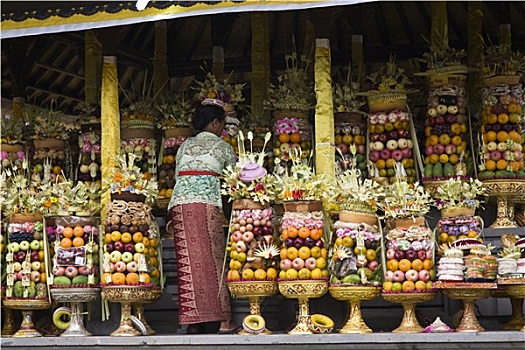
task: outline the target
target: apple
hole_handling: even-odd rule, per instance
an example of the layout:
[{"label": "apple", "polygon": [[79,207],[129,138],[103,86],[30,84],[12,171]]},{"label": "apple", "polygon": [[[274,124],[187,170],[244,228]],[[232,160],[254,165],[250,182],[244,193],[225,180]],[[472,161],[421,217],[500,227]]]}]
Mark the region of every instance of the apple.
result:
[{"label": "apple", "polygon": [[74,266],[68,266],[65,270],[65,271],[64,275],[69,278],[72,278],[78,275],[78,269]]},{"label": "apple", "polygon": [[[439,115],[443,115],[447,113],[448,109],[446,105],[441,104],[437,106],[436,110]],[[443,122],[441,123],[437,123],[439,124],[443,124]],[[436,117],[439,118],[439,117],[440,116]]]},{"label": "apple", "polygon": [[379,264],[377,261],[373,260],[373,261],[368,262],[368,268],[369,268],[373,271],[375,271],[377,268]]},{"label": "apple", "polygon": [[56,276],[64,276],[65,272],[65,268],[61,266],[55,266],[53,269],[53,275]]},{"label": "apple", "polygon": [[409,151],[411,150],[405,149],[402,150],[396,149],[391,152],[391,154],[392,158],[397,161],[400,161],[403,157],[403,151],[407,150]]},{"label": "apple", "polygon": [[35,250],[34,250],[32,251],[31,251],[30,255],[31,257],[31,261],[39,261],[40,259],[39,255],[39,251]]},{"label": "apple", "polygon": [[250,243],[254,238],[254,234],[250,231],[245,231],[242,236],[242,240],[246,243]]},{"label": "apple", "polygon": [[15,256],[13,256],[17,261],[22,262],[26,259],[26,255],[27,255],[26,251],[24,251],[22,250],[17,253],[16,254],[16,259]]},{"label": "apple", "polygon": [[380,155],[379,151],[373,151],[369,153],[369,159],[370,161],[375,163],[375,161],[376,163],[378,159],[379,161]]},{"label": "apple", "polygon": [[507,151],[507,147],[508,148],[506,143],[502,142],[501,142],[497,144],[497,151],[503,152]]},{"label": "apple", "polygon": [[324,243],[322,239],[319,239],[317,240],[315,245],[320,248],[323,248],[324,247]]},{"label": "apple", "polygon": [[406,149],[401,150],[402,156],[404,158],[411,158],[412,156],[412,150],[408,148],[404,148]]},{"label": "apple", "polygon": [[316,258],[310,257],[309,259],[308,257],[304,263],[304,266],[310,270],[311,270],[315,269],[317,265],[317,261]]},{"label": "apple", "polygon": [[236,243],[235,247],[237,251],[238,252],[245,252],[247,249],[246,243],[244,241],[240,241]]},{"label": "apple", "polygon": [[125,252],[134,253],[135,245],[134,243],[128,242],[130,243],[125,243],[124,248],[124,250]]},{"label": "apple", "polygon": [[391,290],[397,292],[403,291],[402,290],[402,285],[401,283],[396,281],[396,282],[393,283],[392,286]]},{"label": "apple", "polygon": [[292,266],[294,269],[298,271],[304,267],[304,260],[301,258],[295,258],[292,262]]},{"label": "apple", "polygon": [[380,134],[378,140],[379,141],[383,142],[381,143],[386,143],[388,141],[388,137],[387,135],[383,133],[384,134]]},{"label": "apple", "polygon": [[397,282],[403,282],[405,279],[405,273],[404,273],[400,270],[396,270],[398,271],[395,271],[393,276],[393,280]]},{"label": "apple", "polygon": [[401,250],[396,250],[395,253],[395,259],[400,260],[404,258],[405,258],[405,252]]},{"label": "apple", "polygon": [[430,260],[432,260],[433,256],[433,250],[430,249],[426,251],[426,254],[425,259]]},{"label": "apple", "polygon": [[263,229],[266,227],[262,227],[258,225],[259,226],[255,226],[252,231],[253,235],[258,236],[262,234],[263,234]]},{"label": "apple", "polygon": [[284,243],[287,248],[292,247],[294,243],[294,239],[292,238],[287,238],[284,242]]},{"label": "apple", "polygon": [[282,259],[280,263],[281,270],[287,270],[292,268],[292,261],[289,259]]},{"label": "apple", "polygon": [[419,276],[418,272],[416,270],[412,269],[409,269],[405,274],[406,279],[414,282],[418,280]]},{"label": "apple", "polygon": [[388,281],[393,281],[394,279],[394,272],[389,270],[387,272],[386,270],[385,276],[385,280]]},{"label": "apple", "polygon": [[414,249],[410,248],[405,253],[405,257],[410,260],[412,261],[412,260],[416,259],[417,255],[416,251]]},{"label": "apple", "polygon": [[127,251],[121,255],[121,261],[125,262],[123,263],[128,263],[132,261],[133,259],[133,254],[131,252]]},{"label": "apple", "polygon": [[418,276],[419,280],[426,282],[430,280],[430,275],[429,271],[422,269],[424,270],[419,271]]},{"label": "apple", "polygon": [[30,243],[27,241],[23,241],[21,242],[20,243],[20,250],[27,251],[30,247]]},{"label": "apple", "polygon": [[110,261],[114,263],[118,263],[116,262],[121,261],[122,255],[123,254],[119,252],[121,251],[115,250],[110,254]]},{"label": "apple", "polygon": [[395,257],[395,250],[392,248],[391,248],[387,250],[386,255],[387,259],[390,260],[394,259]]},{"label": "apple", "polygon": [[20,248],[20,247],[19,243],[15,242],[10,242],[7,247],[8,251],[15,253],[19,252]]},{"label": "apple", "polygon": [[383,149],[380,153],[380,158],[384,160],[385,160],[389,159],[391,154],[390,150],[386,149]]},{"label": "apple", "polygon": [[433,146],[434,148],[434,153],[440,155],[444,153],[444,146],[438,143],[439,144],[437,144]]},{"label": "apple", "polygon": [[425,250],[421,250],[423,249],[417,251],[417,258],[421,260],[425,260],[426,256],[426,254]]},{"label": "apple", "polygon": [[22,267],[22,266],[20,262],[14,262],[13,264],[13,268],[15,272],[17,272],[21,271]]},{"label": "apple", "polygon": [[304,242],[307,247],[310,248],[314,247],[316,242],[315,240],[310,237],[307,237]]},{"label": "apple", "polygon": [[262,227],[262,234],[265,235],[272,235],[274,233],[274,229],[270,221],[270,225],[266,224],[266,225]]},{"label": "apple", "polygon": [[379,151],[380,151],[384,149],[384,144],[382,142],[378,141],[374,142],[373,141],[374,146],[374,150]]},{"label": "apple", "polygon": [[36,283],[40,282],[40,272],[38,271],[32,271],[30,274],[30,280]]},{"label": "apple", "polygon": [[78,268],[78,272],[80,275],[84,275],[86,276],[90,274],[91,270],[90,268],[86,266],[83,266]]},{"label": "apple", "polygon": [[427,112],[428,114],[431,118],[429,120],[429,124],[430,126],[430,122],[431,120],[433,125],[434,121],[434,117],[438,116],[436,115],[438,114],[436,109],[434,108],[429,108]]},{"label": "apple", "polygon": [[104,251],[108,253],[110,253],[114,251],[114,244],[112,243],[108,243],[104,245]]},{"label": "apple", "polygon": [[41,265],[40,261],[33,261],[31,264],[31,269],[36,271],[40,270],[41,266]]},{"label": "apple", "polygon": [[115,263],[115,269],[117,272],[121,272],[121,273],[126,271],[127,267],[126,263],[123,262],[123,261],[119,261]]},{"label": "apple", "polygon": [[133,261],[127,263],[126,268],[128,272],[135,272],[139,269],[138,268],[137,262]]},{"label": "apple", "polygon": [[395,140],[392,139],[387,142],[386,146],[388,150],[392,151],[398,148],[398,142]]},{"label": "apple", "polygon": [[117,241],[113,243],[114,247],[115,250],[121,252],[121,253],[125,251],[125,246],[123,242],[121,241]]},{"label": "apple", "polygon": [[294,247],[298,249],[305,245],[305,242],[303,238],[297,237],[296,239],[295,237],[294,243]]},{"label": "apple", "polygon": [[144,252],[145,249],[145,245],[141,242],[137,243],[136,243],[134,247],[135,252],[140,253]]},{"label": "apple", "polygon": [[38,240],[33,240],[29,245],[30,249],[35,251],[38,250],[39,250],[40,245]]},{"label": "apple", "polygon": [[343,153],[343,155],[348,153],[349,151],[349,149],[347,145],[343,143],[341,143],[337,145],[337,147],[341,153],[342,155]]}]

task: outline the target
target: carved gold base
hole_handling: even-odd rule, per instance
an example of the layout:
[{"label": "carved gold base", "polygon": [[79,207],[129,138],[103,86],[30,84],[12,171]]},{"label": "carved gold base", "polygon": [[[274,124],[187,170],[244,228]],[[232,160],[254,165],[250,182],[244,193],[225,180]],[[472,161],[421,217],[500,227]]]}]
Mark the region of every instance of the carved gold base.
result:
[{"label": "carved gold base", "polygon": [[149,325],[146,320],[144,313],[144,303],[133,303],[132,306],[133,313],[143,324],[146,329],[146,334],[144,335],[155,335],[156,333]]},{"label": "carved gold base", "polygon": [[491,296],[495,298],[509,298],[510,302],[511,302],[512,312],[509,322],[500,326],[500,330],[519,330],[525,326],[525,321],[523,313],[523,309],[524,299],[522,298],[518,298],[510,297],[504,288],[499,287],[497,291],[491,293]]},{"label": "carved gold base", "polygon": [[110,334],[110,336],[140,336],[141,334],[139,331],[135,330],[130,317],[131,315],[131,303],[127,302],[121,301],[121,319],[120,323],[119,328]]},{"label": "carved gold base", "polygon": [[12,336],[16,338],[35,337],[42,337],[42,334],[36,330],[34,326],[33,319],[33,310],[22,310],[22,323],[20,329]]},{"label": "carved gold base", "polygon": [[70,302],[71,316],[69,326],[64,332],[59,335],[62,337],[76,337],[91,336],[92,334],[88,332],[84,325],[83,318],[83,302],[90,302],[95,300],[100,296],[101,288],[62,288],[58,289],[51,289],[51,294],[54,299],[59,302]]},{"label": "carved gold base", "polygon": [[497,216],[495,222],[489,227],[494,228],[498,228],[517,227],[514,217],[514,202],[518,202],[522,201],[523,194],[525,191],[525,181],[521,180],[487,180],[482,182],[487,190],[488,195],[497,199]]},{"label": "carved gold base", "polygon": [[14,320],[13,311],[12,309],[5,307],[4,308],[4,322],[2,326],[1,335],[3,337],[10,337],[14,335],[15,334],[17,330],[16,325]]},{"label": "carved gold base", "polygon": [[424,329],[418,322],[415,313],[416,304],[430,301],[434,299],[436,293],[382,293],[382,297],[387,301],[394,303],[398,303],[402,304],[404,311],[402,321],[399,327],[392,331],[394,333],[420,333],[424,331]]},{"label": "carved gold base", "polygon": [[279,289],[282,295],[288,298],[293,298],[298,299],[298,313],[296,326],[292,330],[287,333],[289,334],[313,334],[308,325],[309,313],[309,298],[318,298],[325,294],[328,289],[328,285],[327,281],[321,280],[298,280],[296,281],[283,281],[278,283]]},{"label": "carved gold base", "polygon": [[[508,294],[512,297],[521,300],[521,308],[523,305],[523,298],[525,298],[525,284],[521,285],[508,285],[505,287]],[[525,332],[525,326],[523,326],[520,330],[521,332]],[[516,305],[513,305],[513,310],[515,306]]]},{"label": "carved gold base", "polygon": [[380,289],[375,287],[365,287],[367,286],[360,287],[356,286],[348,287],[341,286],[341,287],[334,286],[329,288],[330,294],[337,300],[344,300],[349,302],[349,311],[346,324],[339,331],[339,333],[350,334],[358,334],[373,333],[372,329],[370,329],[362,318],[361,305],[361,301],[367,301],[376,299],[380,293]]},{"label": "carved gold base", "polygon": [[489,289],[443,289],[442,292],[451,299],[462,300],[464,305],[463,316],[461,320],[460,325],[456,328],[455,332],[481,332],[485,330],[479,323],[475,313],[475,301],[479,299],[484,299],[490,296],[491,292]]},{"label": "carved gold base", "polygon": [[43,335],[37,331],[34,326],[33,319],[33,310],[44,310],[50,308],[50,302],[46,299],[42,300],[32,299],[7,299],[3,301],[3,302],[6,307],[11,309],[22,310],[22,322],[19,330],[15,333],[14,333],[13,337],[40,337]]}]

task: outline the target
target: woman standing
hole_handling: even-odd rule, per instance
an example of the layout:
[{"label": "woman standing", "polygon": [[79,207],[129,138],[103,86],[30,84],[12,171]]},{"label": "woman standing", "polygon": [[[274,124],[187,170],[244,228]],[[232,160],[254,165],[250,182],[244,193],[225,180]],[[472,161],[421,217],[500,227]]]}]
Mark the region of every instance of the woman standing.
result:
[{"label": "woman standing", "polygon": [[231,146],[220,138],[225,122],[225,114],[220,100],[204,100],[197,110],[193,119],[193,126],[198,134],[183,143],[177,153],[176,160],[176,182],[169,206],[174,236],[179,286],[179,323],[188,325],[187,333],[216,333],[219,329],[220,322],[231,319],[230,301],[225,283],[221,279],[221,271],[226,245],[220,212],[222,208],[219,177],[226,166],[235,164],[235,154]]}]

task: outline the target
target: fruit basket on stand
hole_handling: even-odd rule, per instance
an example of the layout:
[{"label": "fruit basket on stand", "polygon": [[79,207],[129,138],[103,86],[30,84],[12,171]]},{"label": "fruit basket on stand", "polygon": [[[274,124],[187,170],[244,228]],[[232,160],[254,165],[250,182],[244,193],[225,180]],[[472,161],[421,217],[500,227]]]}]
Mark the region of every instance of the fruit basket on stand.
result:
[{"label": "fruit basket on stand", "polygon": [[[65,217],[46,217],[45,222],[46,227],[45,244],[48,246],[51,270],[47,278],[52,298],[59,303],[69,303],[71,307],[62,307],[55,311],[53,320],[56,326],[65,331],[59,336],[90,336],[91,334],[85,329],[83,321],[83,303],[89,303],[99,298],[100,294],[99,258],[101,237],[99,230],[99,219],[92,217],[80,217],[69,216]],[[70,314],[70,322],[61,321],[62,315]]]},{"label": "fruit basket on stand", "polygon": [[[130,314],[132,303],[145,303],[154,301],[159,295],[151,290],[162,288],[162,267],[160,263],[160,235],[158,226],[151,214],[151,205],[158,193],[156,179],[144,177],[140,168],[132,163],[136,156],[128,153],[127,157],[119,154],[116,158],[117,167],[113,169],[112,179],[104,179],[108,182],[111,192],[111,203],[108,204],[104,226],[104,254],[101,262],[103,273],[101,277],[102,299],[120,303],[122,309],[120,327],[110,335],[117,336],[132,336],[141,334],[132,327],[132,320],[140,326],[143,335],[152,334],[152,329],[146,327],[147,323],[142,322]],[[142,311],[139,306],[139,316],[143,318]],[[107,309],[104,309],[107,317]]]},{"label": "fruit basket on stand", "polygon": [[245,141],[243,132],[238,133],[239,157],[235,166],[226,169],[223,176],[222,193],[229,196],[233,200],[232,213],[230,218],[226,257],[230,259],[226,279],[229,290],[234,297],[248,298],[250,302],[250,314],[243,319],[243,330],[238,334],[272,334],[266,327],[266,323],[260,312],[260,300],[265,297],[274,296],[278,291],[276,279],[278,275],[279,265],[279,251],[275,243],[277,239],[274,228],[274,213],[269,203],[275,199],[275,178],[267,172],[263,166],[265,154],[264,147],[272,135],[268,132],[264,138],[265,142],[260,152],[253,152],[253,136],[251,130],[248,134],[250,151],[245,150]]},{"label": "fruit basket on stand", "polygon": [[434,262],[434,254],[435,248],[432,231],[425,223],[424,215],[428,212],[431,199],[423,187],[417,184],[411,185],[399,179],[391,186],[386,188],[386,197],[378,203],[384,211],[386,220],[384,253],[383,257],[385,264],[383,269],[385,281],[383,285],[382,297],[389,302],[402,304],[404,309],[404,315],[400,326],[392,332],[396,333],[418,333],[424,331],[415,318],[415,304],[432,301],[435,296],[435,291],[432,286],[432,281],[435,277]]},{"label": "fruit basket on stand", "polygon": [[520,83],[520,75],[525,69],[523,53],[509,51],[505,45],[486,47],[480,67],[483,75],[482,108],[481,131],[479,135],[480,154],[478,178],[484,182],[490,196],[496,198],[498,207],[496,220],[490,227],[517,227],[514,218],[514,203],[524,200],[520,194],[525,190],[525,174],[523,154],[524,139],[522,138],[524,109],[523,89]]},{"label": "fruit basket on stand", "polygon": [[333,227],[335,234],[332,238],[328,267],[330,272],[330,281],[329,292],[335,299],[349,302],[349,314],[346,324],[338,331],[342,333],[371,333],[372,331],[362,319],[360,301],[368,301],[376,299],[379,295],[381,290],[382,266],[382,236],[381,225],[375,212],[377,208],[377,201],[385,195],[383,186],[372,180],[363,178],[357,162],[351,160],[351,166],[343,172],[335,176],[335,182],[332,186],[331,201],[335,202],[339,209],[338,220],[334,222]]}]

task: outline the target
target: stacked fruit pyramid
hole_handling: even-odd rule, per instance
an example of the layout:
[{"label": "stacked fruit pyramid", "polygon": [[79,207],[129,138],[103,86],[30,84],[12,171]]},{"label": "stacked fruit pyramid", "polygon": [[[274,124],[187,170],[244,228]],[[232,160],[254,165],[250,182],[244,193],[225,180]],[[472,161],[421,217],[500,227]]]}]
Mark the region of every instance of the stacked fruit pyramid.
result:
[{"label": "stacked fruit pyramid", "polygon": [[381,202],[381,206],[385,211],[385,216],[387,220],[386,234],[385,275],[385,281],[382,289],[387,292],[422,292],[431,290],[432,286],[431,281],[435,279],[434,260],[434,253],[435,247],[433,237],[433,231],[425,225],[424,214],[428,213],[431,199],[422,186],[409,184],[403,181],[398,181],[386,189],[386,198]]},{"label": "stacked fruit pyramid", "polygon": [[46,232],[52,266],[51,274],[48,279],[48,283],[51,288],[65,288],[69,287],[76,288],[97,287],[100,281],[99,274],[99,242],[100,238],[98,222],[97,218],[63,217],[53,217],[51,218],[46,218]]},{"label": "stacked fruit pyramid", "polygon": [[31,179],[38,184],[42,184],[49,181],[54,182],[57,177],[61,177],[63,171],[66,175],[68,171],[67,167],[69,163],[68,163],[65,144],[62,140],[56,140],[57,144],[45,145],[35,145],[35,150],[31,161],[32,171]]},{"label": "stacked fruit pyramid", "polygon": [[326,279],[329,275],[327,263],[328,250],[324,247],[323,233],[324,219],[322,211],[303,212],[287,211],[283,215],[282,232],[281,230],[282,243],[280,254],[281,260],[279,278],[285,280],[302,279],[300,280],[317,279]]},{"label": "stacked fruit pyramid", "polygon": [[[312,132],[311,126],[307,118],[307,114],[299,113],[294,113],[286,114],[286,112],[279,111],[274,113],[274,117],[276,118],[274,136],[275,139],[273,153],[274,157],[278,158],[285,163],[290,160],[290,152],[295,151],[301,151],[301,155],[305,158],[310,157]],[[293,115],[299,116],[294,118]]]},{"label": "stacked fruit pyramid", "polygon": [[263,209],[247,209],[233,210],[230,228],[230,258],[229,269],[227,276],[227,281],[246,280],[275,280],[278,275],[278,263],[279,251],[274,244],[273,211],[270,207]]},{"label": "stacked fruit pyramid", "polygon": [[358,114],[336,113],[335,116],[335,144],[339,151],[336,151],[337,169],[345,169],[349,167],[353,158],[351,149],[351,145],[355,145],[355,151],[356,155],[355,160],[357,168],[361,171],[361,175],[364,179],[368,177],[367,167],[366,146],[366,123],[362,115]]},{"label": "stacked fruit pyramid", "polygon": [[15,214],[10,221],[7,230],[7,239],[6,270],[7,276],[6,297],[18,299],[46,299],[48,296],[46,282],[47,274],[46,276],[47,268],[45,254],[44,233],[43,224],[39,216],[18,218]]},{"label": "stacked fruit pyramid", "polygon": [[77,176],[77,180],[82,181],[101,181],[101,175],[100,167],[101,163],[101,140],[100,125],[97,130],[95,129],[87,129],[79,136],[79,146],[80,150],[79,159],[79,171]]},{"label": "stacked fruit pyramid", "polygon": [[423,182],[428,181],[443,180],[453,176],[466,176],[473,171],[469,146],[469,128],[466,92],[465,86],[451,85],[447,84],[430,90],[429,94],[427,116],[425,131],[425,163]]},{"label": "stacked fruit pyramid", "polygon": [[481,157],[480,172],[478,176],[479,180],[502,179],[525,179],[523,148],[525,140],[522,135],[523,129],[523,114],[524,108],[523,91],[520,83],[514,84],[498,84],[487,86],[483,89],[483,105],[481,133]]},{"label": "stacked fruit pyramid", "polygon": [[24,150],[24,146],[20,144],[14,145],[6,145],[2,144],[0,147],[0,171],[3,171],[5,169],[10,169],[13,167],[21,168],[23,163],[26,158],[26,154]]},{"label": "stacked fruit pyramid", "polygon": [[162,146],[162,162],[160,165],[158,177],[159,181],[159,199],[165,198],[166,199],[170,199],[172,194],[175,183],[175,175],[176,155],[179,148],[182,143],[188,137],[182,136],[178,136],[174,137],[170,137],[164,138]]},{"label": "stacked fruit pyramid", "polygon": [[155,179],[157,174],[156,147],[156,140],[153,138],[141,138],[134,137],[121,140],[121,152],[128,154],[132,153],[136,155],[134,162],[141,170],[144,177]]}]

